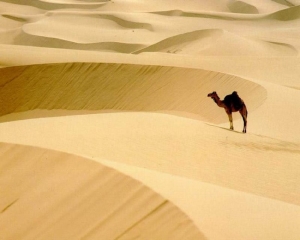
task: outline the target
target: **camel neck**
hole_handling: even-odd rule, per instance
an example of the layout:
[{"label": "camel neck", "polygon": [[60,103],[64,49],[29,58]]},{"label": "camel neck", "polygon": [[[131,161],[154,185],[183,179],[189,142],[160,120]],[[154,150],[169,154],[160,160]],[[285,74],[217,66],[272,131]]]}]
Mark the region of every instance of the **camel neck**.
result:
[{"label": "camel neck", "polygon": [[220,99],[218,96],[214,96],[213,99],[215,102],[219,107],[223,107],[223,109],[225,105],[224,104]]}]

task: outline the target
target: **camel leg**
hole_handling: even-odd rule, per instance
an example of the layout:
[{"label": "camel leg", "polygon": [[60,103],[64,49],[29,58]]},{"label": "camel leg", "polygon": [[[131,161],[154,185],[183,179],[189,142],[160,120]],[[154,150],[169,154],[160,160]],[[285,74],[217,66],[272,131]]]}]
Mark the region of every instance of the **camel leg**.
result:
[{"label": "camel leg", "polygon": [[243,109],[239,111],[243,119],[244,125],[243,129],[243,133],[246,133],[247,123],[247,110],[245,109]]},{"label": "camel leg", "polygon": [[228,117],[229,119],[230,125],[230,129],[233,130],[234,130],[233,124],[232,113],[231,112],[227,112]]},{"label": "camel leg", "polygon": [[243,129],[243,133],[246,133],[247,124],[247,120],[245,116],[243,116],[244,125]]}]

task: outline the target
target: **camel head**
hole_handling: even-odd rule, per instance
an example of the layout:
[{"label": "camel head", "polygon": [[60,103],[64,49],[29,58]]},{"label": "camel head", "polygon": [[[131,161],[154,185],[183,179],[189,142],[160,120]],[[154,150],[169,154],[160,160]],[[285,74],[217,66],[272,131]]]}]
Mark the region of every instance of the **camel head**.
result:
[{"label": "camel head", "polygon": [[218,96],[216,92],[215,91],[213,92],[208,94],[207,97],[209,97],[213,98]]}]

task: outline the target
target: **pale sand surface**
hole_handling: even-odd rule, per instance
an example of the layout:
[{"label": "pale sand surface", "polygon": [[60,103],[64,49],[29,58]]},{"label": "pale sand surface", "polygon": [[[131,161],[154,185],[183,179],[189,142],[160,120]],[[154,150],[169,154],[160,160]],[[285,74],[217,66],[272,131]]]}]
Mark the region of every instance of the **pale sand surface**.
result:
[{"label": "pale sand surface", "polygon": [[[60,0],[22,1],[6,0],[0,2],[0,88],[0,142],[0,160],[1,199],[0,204],[0,228],[5,230],[0,239],[83,239],[100,239],[262,239],[299,239],[300,233],[300,161],[300,93],[300,65],[299,52],[300,2],[296,0],[195,1],[121,0]],[[235,90],[245,100],[249,113],[247,134],[242,134],[242,121],[238,113],[234,114],[235,131],[228,131],[229,123],[224,110],[207,97],[208,92],[217,91],[221,98]],[[152,211],[162,205],[161,211]]]},{"label": "pale sand surface", "polygon": [[[36,119],[6,123],[2,123],[0,127],[2,141],[46,147],[58,150],[63,150],[85,156],[108,159],[133,165],[200,180],[231,188],[277,199],[294,204],[300,204],[300,190],[297,186],[299,181],[299,163],[300,145],[250,133],[242,138],[243,134],[227,131],[222,128],[217,128],[194,120],[162,114],[150,113],[108,113],[65,117],[59,117]],[[82,126],[85,122],[89,122],[83,129],[76,126]]]}]

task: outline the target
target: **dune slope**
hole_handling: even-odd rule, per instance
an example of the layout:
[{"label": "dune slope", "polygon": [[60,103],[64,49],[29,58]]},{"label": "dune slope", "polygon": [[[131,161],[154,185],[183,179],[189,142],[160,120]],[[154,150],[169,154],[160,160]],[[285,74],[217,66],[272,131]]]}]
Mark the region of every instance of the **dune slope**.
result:
[{"label": "dune slope", "polygon": [[151,239],[155,237],[166,239],[205,239],[189,219],[171,203],[140,183],[114,170],[80,157],[59,152],[31,147],[0,143],[0,184],[1,188],[0,213],[1,239],[115,239],[132,239],[138,237],[142,239]]}]

